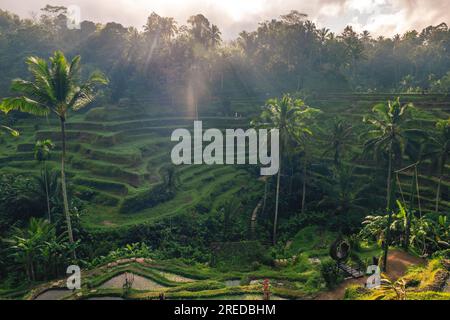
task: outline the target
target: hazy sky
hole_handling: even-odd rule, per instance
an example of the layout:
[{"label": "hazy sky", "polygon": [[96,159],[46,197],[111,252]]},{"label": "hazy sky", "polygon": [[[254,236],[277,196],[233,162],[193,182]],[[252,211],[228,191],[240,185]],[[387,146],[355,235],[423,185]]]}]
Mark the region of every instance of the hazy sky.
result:
[{"label": "hazy sky", "polygon": [[334,31],[341,31],[347,25],[353,25],[359,32],[366,29],[376,35],[382,34],[389,36],[415,28],[421,28],[442,22],[450,23],[450,0],[224,0],[220,1],[206,0],[0,0],[0,9],[5,9],[16,13],[23,17],[30,17],[32,12],[36,13],[48,3],[54,5],[78,5],[81,9],[82,19],[100,22],[117,21],[127,26],[132,25],[140,28],[145,22],[148,15],[153,11],[161,15],[175,17],[178,23],[184,23],[190,15],[197,13],[203,13],[211,22],[219,25],[225,38],[229,39],[235,37],[242,30],[254,30],[260,21],[278,17],[294,9],[298,10],[309,15],[310,19],[317,23],[321,27],[327,26]]}]

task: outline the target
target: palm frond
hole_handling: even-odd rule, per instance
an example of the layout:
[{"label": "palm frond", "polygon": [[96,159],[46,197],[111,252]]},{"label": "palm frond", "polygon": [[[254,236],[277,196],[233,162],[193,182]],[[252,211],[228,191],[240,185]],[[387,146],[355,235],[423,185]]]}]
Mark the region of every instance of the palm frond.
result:
[{"label": "palm frond", "polygon": [[45,116],[49,114],[51,110],[47,106],[42,104],[39,102],[26,97],[17,97],[13,98],[4,98],[0,105],[0,109],[6,113],[14,110],[39,116]]}]

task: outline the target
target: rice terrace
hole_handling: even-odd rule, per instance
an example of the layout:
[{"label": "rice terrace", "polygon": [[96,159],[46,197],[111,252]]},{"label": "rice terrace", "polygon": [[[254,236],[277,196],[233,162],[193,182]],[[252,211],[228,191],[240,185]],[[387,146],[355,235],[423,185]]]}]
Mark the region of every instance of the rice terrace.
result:
[{"label": "rice terrace", "polygon": [[[148,4],[146,18],[138,24],[109,22],[113,17],[87,12],[83,0],[31,8],[38,13],[28,17],[22,7],[7,1],[0,8],[0,262],[0,300],[266,300],[450,300],[450,30],[444,21],[422,21],[431,26],[415,30],[415,23],[398,35],[358,29],[347,21],[340,30],[330,15],[330,29],[323,27],[315,7],[286,8],[281,14],[257,21],[249,32],[242,16],[233,15],[239,33],[213,13],[186,13],[185,21],[155,13],[157,9]],[[221,6],[225,15],[245,10],[236,3]],[[180,303],[179,316],[192,311],[207,316],[207,309],[184,309]],[[393,10],[388,0],[379,9],[373,1],[374,10]],[[116,5],[98,1],[99,9]],[[342,7],[352,13],[360,12],[353,7]]]}]

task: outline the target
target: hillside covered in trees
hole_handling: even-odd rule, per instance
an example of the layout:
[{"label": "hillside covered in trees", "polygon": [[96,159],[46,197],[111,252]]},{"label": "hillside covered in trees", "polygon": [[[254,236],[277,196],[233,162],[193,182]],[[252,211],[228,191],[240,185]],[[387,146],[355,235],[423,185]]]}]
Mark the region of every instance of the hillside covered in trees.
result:
[{"label": "hillside covered in trees", "polygon": [[[23,19],[8,11],[0,11],[0,299],[266,299],[439,299],[448,300],[450,271],[450,31],[445,22],[390,38],[355,32],[350,26],[338,34],[316,25],[296,10],[271,21],[262,21],[256,31],[242,31],[235,40],[223,41],[218,27],[201,14],[192,16],[184,23],[152,12],[140,30],[116,23],[81,22],[80,29],[68,29],[66,7],[47,6],[33,19]],[[172,132],[177,128],[193,129],[195,120],[203,120],[203,129],[278,129],[280,133],[280,170],[276,176],[261,176],[259,165],[176,165],[171,164]],[[65,288],[66,267],[77,264],[83,271],[82,287],[72,293]],[[367,268],[376,265],[383,271],[381,284],[373,290],[364,287],[368,277]],[[333,252],[347,247],[345,256]]]}]

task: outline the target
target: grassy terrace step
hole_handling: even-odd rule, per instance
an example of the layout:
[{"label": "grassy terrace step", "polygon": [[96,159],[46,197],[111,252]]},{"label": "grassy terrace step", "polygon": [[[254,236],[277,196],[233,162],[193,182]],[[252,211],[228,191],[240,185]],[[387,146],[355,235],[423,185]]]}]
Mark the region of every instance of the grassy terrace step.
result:
[{"label": "grassy terrace step", "polygon": [[109,181],[110,180],[104,180],[88,178],[81,177],[77,177],[72,180],[73,183],[79,185],[91,188],[92,189],[96,189],[120,195],[128,195],[128,189],[126,185],[121,183]]},{"label": "grassy terrace step", "polygon": [[72,146],[68,149],[73,152],[78,152],[88,159],[93,160],[97,160],[121,165],[134,166],[142,162],[142,154],[139,152],[122,153],[114,152],[109,151],[109,149],[100,149],[96,147],[92,147],[86,144],[80,144],[78,145]]},{"label": "grassy terrace step", "polygon": [[[133,128],[156,127],[181,126],[188,126],[193,124],[193,122],[197,120],[194,118],[151,118],[139,116],[136,116],[136,118],[130,119],[129,118],[122,121],[105,121],[99,122],[93,121],[67,122],[67,130],[107,131],[120,131],[125,130],[131,127]],[[242,125],[248,124],[248,119],[242,118],[237,119],[230,117],[203,117],[199,119],[204,125],[209,127],[226,123]],[[51,126],[58,126],[54,122]]]},{"label": "grassy terrace step", "polygon": [[116,207],[121,203],[121,198],[106,192],[99,191],[98,189],[92,189],[91,187],[87,187],[82,185],[76,185],[74,191],[77,196],[81,199],[90,203],[93,204],[93,203],[100,206],[112,207]]},{"label": "grassy terrace step", "polygon": [[[68,130],[66,133],[67,141],[86,142],[99,145],[106,146],[120,142],[120,135],[116,133],[107,134],[103,134],[98,132],[92,131],[72,131]],[[61,141],[61,135],[59,131],[55,130],[50,130],[46,131],[38,131],[35,136],[37,140],[51,139],[55,142]]]},{"label": "grassy terrace step", "polygon": [[[207,199],[209,195],[215,192],[224,192],[230,188],[227,182],[234,185],[244,184],[249,181],[245,179],[246,173],[240,173],[236,169],[235,172],[231,172],[227,174],[222,174],[210,184],[197,185],[192,182],[191,189],[187,190],[182,187],[177,193],[174,199],[170,201],[157,206],[132,215],[125,215],[119,214],[115,208],[98,208],[97,213],[84,217],[84,222],[87,227],[95,231],[95,229],[114,228],[125,228],[142,223],[152,223],[162,219],[172,217],[184,212],[198,204],[203,199]],[[242,178],[236,180],[235,177],[243,174]]]},{"label": "grassy terrace step", "polygon": [[75,158],[71,160],[71,166],[76,169],[89,171],[96,175],[104,177],[112,177],[117,178],[124,182],[136,187],[143,183],[143,176],[138,173],[122,169],[121,167],[104,162],[98,161],[87,160]]}]

